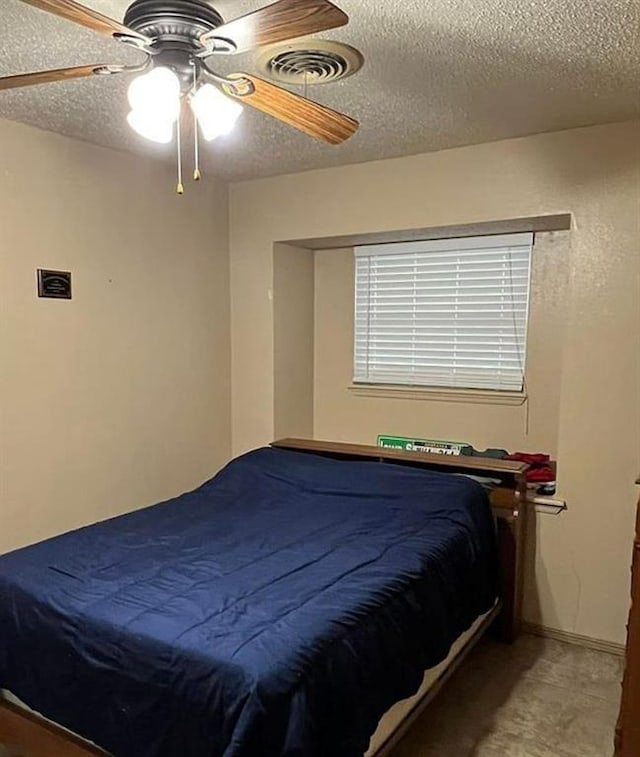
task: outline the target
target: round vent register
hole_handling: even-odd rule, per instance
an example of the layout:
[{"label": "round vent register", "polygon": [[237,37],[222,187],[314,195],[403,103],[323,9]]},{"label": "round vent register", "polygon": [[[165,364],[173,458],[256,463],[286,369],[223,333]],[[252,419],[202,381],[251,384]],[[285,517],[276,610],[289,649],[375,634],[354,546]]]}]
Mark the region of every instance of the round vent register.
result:
[{"label": "round vent register", "polygon": [[351,46],[327,40],[306,39],[284,45],[273,45],[261,50],[256,59],[257,66],[264,75],[273,80],[288,84],[300,85],[325,84],[346,78],[360,70],[364,61],[360,52]]}]

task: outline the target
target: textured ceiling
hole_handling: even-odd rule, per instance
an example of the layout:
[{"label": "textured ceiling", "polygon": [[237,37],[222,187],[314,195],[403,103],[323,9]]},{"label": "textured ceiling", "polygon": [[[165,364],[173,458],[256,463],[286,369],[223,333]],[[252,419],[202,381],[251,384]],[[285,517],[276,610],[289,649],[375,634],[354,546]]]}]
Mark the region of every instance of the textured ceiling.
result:
[{"label": "textured ceiling", "polygon": [[[347,27],[320,36],[352,43],[366,55],[364,70],[342,82],[309,88],[311,97],[360,119],[362,125],[358,135],[339,147],[324,146],[248,107],[235,132],[223,141],[205,146],[205,167],[223,177],[234,180],[417,153],[535,133],[632,118],[640,116],[640,0],[336,0],[352,19]],[[115,76],[0,92],[0,116],[104,145],[170,158],[170,148],[151,146],[132,132],[126,124],[126,79]],[[0,75],[79,64],[136,62],[141,56],[127,47],[14,0],[0,0]],[[228,20],[267,4],[267,0],[222,0],[212,3]],[[127,6],[126,0],[86,0],[87,5],[120,20]],[[254,71],[252,54],[226,58],[220,70]]]}]

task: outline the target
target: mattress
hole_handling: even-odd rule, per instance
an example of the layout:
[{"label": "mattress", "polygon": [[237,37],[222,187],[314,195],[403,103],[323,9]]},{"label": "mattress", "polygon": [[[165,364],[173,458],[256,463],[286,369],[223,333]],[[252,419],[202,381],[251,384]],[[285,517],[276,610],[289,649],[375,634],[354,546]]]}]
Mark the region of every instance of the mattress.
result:
[{"label": "mattress", "polygon": [[494,529],[486,494],[478,484],[460,477],[378,463],[337,461],[283,450],[260,449],[235,460],[199,489],[167,502],[66,534],[0,557],[0,687],[9,689],[30,707],[119,756],[221,755],[225,757],[362,756],[382,714],[395,702],[417,692],[425,670],[445,659],[453,642],[495,601],[497,568]]},{"label": "mattress", "polygon": [[456,663],[457,659],[465,657],[465,650],[471,649],[499,608],[497,601],[495,607],[478,617],[469,628],[460,635],[452,645],[446,658],[435,666],[425,671],[420,687],[415,694],[397,702],[383,715],[370,741],[365,757],[375,757],[382,749],[386,747],[390,738],[413,714],[427,696],[438,683],[447,670]]}]

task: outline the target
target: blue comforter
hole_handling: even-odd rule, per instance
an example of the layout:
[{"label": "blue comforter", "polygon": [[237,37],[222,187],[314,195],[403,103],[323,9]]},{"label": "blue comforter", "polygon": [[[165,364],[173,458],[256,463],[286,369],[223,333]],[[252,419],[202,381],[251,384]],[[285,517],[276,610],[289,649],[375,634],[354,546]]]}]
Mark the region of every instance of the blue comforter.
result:
[{"label": "blue comforter", "polygon": [[362,757],[379,718],[392,703],[417,691],[424,669],[442,661],[456,637],[495,602],[496,556],[492,515],[483,488],[467,478],[378,463],[340,461],[265,447],[237,459],[197,490],[172,500],[63,535],[0,557],[0,686],[10,690],[35,709],[121,757]]}]

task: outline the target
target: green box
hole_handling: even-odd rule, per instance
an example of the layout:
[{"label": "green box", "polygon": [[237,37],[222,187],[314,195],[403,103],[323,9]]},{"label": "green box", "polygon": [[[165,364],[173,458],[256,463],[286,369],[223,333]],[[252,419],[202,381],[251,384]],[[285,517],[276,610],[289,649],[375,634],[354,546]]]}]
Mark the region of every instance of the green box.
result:
[{"label": "green box", "polygon": [[455,456],[464,454],[463,450],[470,447],[469,443],[465,443],[443,440],[438,440],[420,439],[405,437],[379,435],[377,441],[378,446],[406,451],[414,451]]}]

